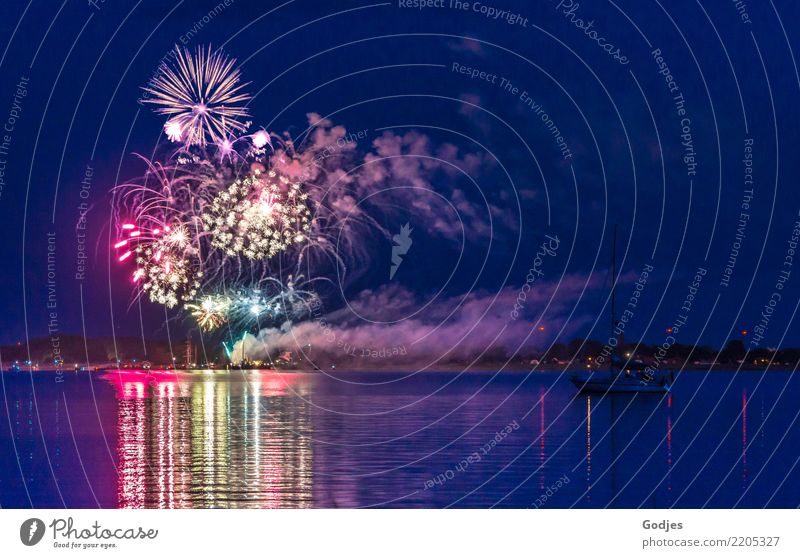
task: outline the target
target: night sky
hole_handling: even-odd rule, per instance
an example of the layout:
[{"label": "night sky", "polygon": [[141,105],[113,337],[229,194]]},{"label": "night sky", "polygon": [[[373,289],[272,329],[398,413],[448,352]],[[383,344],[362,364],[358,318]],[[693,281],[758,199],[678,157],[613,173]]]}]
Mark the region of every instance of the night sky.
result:
[{"label": "night sky", "polygon": [[[112,260],[110,247],[111,189],[143,172],[133,153],[151,154],[161,137],[163,119],[136,101],[159,62],[175,44],[219,46],[238,60],[254,100],[249,104],[255,124],[277,132],[303,133],[313,112],[352,132],[367,131],[356,147],[366,156],[399,137],[409,153],[440,159],[442,168],[407,168],[387,180],[392,187],[428,188],[442,195],[440,207],[403,206],[380,223],[394,235],[409,222],[414,242],[393,280],[388,278],[392,240],[376,236],[344,296],[374,310],[383,320],[404,319],[408,299],[434,317],[466,296],[489,300],[501,292],[490,315],[506,321],[532,267],[540,270],[516,327],[538,328],[525,343],[544,346],[555,338],[608,337],[608,292],[613,228],[617,224],[618,315],[632,297],[643,269],[650,269],[625,331],[626,339],[662,343],[666,329],[680,323],[678,342],[719,346],[734,337],[763,347],[800,346],[800,331],[792,322],[800,300],[800,261],[791,260],[800,229],[798,100],[800,84],[796,62],[800,5],[790,0],[751,2],[740,12],[735,2],[583,1],[489,1],[459,8],[448,0],[421,9],[401,6],[412,2],[199,0],[176,2],[8,0],[0,5],[0,118],[6,126],[0,147],[0,262],[0,344],[48,335],[49,321],[59,333],[106,335],[183,336],[190,326],[181,313],[145,302],[131,305],[129,271]],[[547,237],[558,238],[558,247],[534,263]],[[686,303],[692,283],[697,287],[688,313]],[[86,222],[77,229],[83,207],[88,210]],[[48,275],[48,249],[56,255]],[[457,319],[482,321],[474,313]],[[79,255],[85,232],[85,260]]]}]

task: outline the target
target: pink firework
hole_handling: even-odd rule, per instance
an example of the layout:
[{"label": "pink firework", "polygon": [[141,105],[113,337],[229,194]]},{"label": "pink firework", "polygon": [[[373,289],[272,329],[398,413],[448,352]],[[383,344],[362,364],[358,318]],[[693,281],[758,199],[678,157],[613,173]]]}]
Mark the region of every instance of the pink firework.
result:
[{"label": "pink firework", "polygon": [[255,148],[261,149],[268,145],[272,147],[271,139],[268,133],[263,130],[259,130],[251,136],[251,140]]},{"label": "pink firework", "polygon": [[202,278],[202,272],[192,272],[190,259],[195,251],[191,245],[189,232],[185,225],[178,223],[151,228],[143,228],[131,223],[124,223],[121,228],[125,238],[121,238],[112,246],[122,254],[118,256],[118,262],[124,262],[134,255],[136,267],[132,275],[132,283],[140,284],[142,291],[147,293],[151,301],[163,304],[170,308],[178,304],[180,300],[187,300],[195,296],[200,282],[192,277]]}]

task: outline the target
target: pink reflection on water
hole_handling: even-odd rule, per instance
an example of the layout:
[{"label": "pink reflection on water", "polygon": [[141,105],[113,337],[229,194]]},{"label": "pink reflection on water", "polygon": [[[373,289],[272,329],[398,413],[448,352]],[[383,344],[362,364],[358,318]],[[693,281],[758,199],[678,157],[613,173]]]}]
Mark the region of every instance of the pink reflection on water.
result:
[{"label": "pink reflection on water", "polygon": [[743,486],[746,486],[748,475],[747,450],[747,405],[748,401],[747,390],[743,388],[741,404],[742,410],[742,450],[741,454],[742,478]]},{"label": "pink reflection on water", "polygon": [[[105,379],[114,386],[118,402],[118,503],[121,508],[250,507],[294,507],[310,505],[312,458],[309,417],[292,412],[298,405],[288,402],[307,380],[303,374],[256,371],[227,372],[146,371],[124,370],[106,374]],[[306,436],[297,436],[298,431],[306,432]]]},{"label": "pink reflection on water", "polygon": [[591,477],[592,466],[591,462],[592,452],[591,429],[591,418],[592,414],[591,401],[591,396],[587,394],[586,399],[586,477],[586,501],[591,503],[591,490],[592,486]]},{"label": "pink reflection on water", "polygon": [[666,430],[667,428],[666,437],[667,469],[667,491],[672,492],[672,470],[673,466],[672,443],[672,423],[671,418],[672,396],[671,393],[667,395],[667,421]]},{"label": "pink reflection on water", "polygon": [[145,501],[145,410],[145,400],[143,394],[143,384],[132,382],[125,385],[123,392],[125,397],[119,401],[117,426],[118,430],[118,454],[119,460],[118,473],[119,506],[125,508],[143,508]]}]

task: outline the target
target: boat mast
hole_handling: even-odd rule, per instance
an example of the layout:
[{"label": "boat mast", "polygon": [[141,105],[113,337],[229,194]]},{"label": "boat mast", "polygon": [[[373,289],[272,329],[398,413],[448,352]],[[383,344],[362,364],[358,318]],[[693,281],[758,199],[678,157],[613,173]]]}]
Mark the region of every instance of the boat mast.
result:
[{"label": "boat mast", "polygon": [[[617,226],[615,223],[613,231],[612,244],[612,263],[611,267],[612,271],[611,276],[612,283],[611,288],[611,336],[615,335],[616,322],[615,315],[615,301],[616,279],[616,248]],[[612,349],[610,361],[610,372],[614,373],[614,356],[616,353],[616,342]]]}]

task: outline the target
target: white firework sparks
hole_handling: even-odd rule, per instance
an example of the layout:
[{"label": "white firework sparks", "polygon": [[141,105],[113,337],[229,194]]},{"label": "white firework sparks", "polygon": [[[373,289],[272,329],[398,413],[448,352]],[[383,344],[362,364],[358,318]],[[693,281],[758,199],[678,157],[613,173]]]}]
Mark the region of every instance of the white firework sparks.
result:
[{"label": "white firework sparks", "polygon": [[231,133],[245,131],[246,125],[239,120],[248,116],[248,109],[242,105],[252,97],[241,90],[246,84],[240,84],[240,71],[234,67],[236,61],[217,51],[198,47],[194,55],[188,49],[175,46],[175,65],[162,64],[158,73],[144,90],[154,96],[143,101],[158,106],[156,112],[170,117],[164,127],[170,141],[183,143],[187,145],[205,145],[208,139],[215,141],[223,139]]},{"label": "white firework sparks", "polygon": [[148,229],[138,228],[132,224],[125,224],[121,227],[127,234],[128,238],[122,238],[113,247],[122,252],[118,259],[121,263],[133,256],[136,268],[132,275],[132,282],[141,285],[142,291],[146,293],[151,301],[173,308],[180,300],[189,301],[196,295],[203,272],[192,268],[195,251],[191,245],[189,232],[185,225],[178,223],[160,228]]},{"label": "white firework sparks", "polygon": [[251,135],[251,140],[253,144],[256,149],[262,149],[268,145],[272,147],[271,139],[268,133],[264,130],[260,130],[255,133]]},{"label": "white firework sparks", "polygon": [[210,232],[212,246],[223,251],[228,256],[242,256],[254,260],[267,259],[287,249],[291,246],[306,241],[311,224],[311,213],[306,203],[307,195],[302,190],[300,184],[270,170],[265,179],[258,172],[243,180],[238,180],[215,197],[208,211],[202,218],[205,230]]},{"label": "white firework sparks", "polygon": [[231,289],[221,292],[201,296],[198,300],[189,303],[184,306],[196,320],[199,327],[208,333],[227,323],[237,328],[253,326],[260,326],[298,319],[309,315],[318,297],[308,290],[297,289],[291,279],[285,287],[277,280],[271,279],[257,288]]},{"label": "white firework sparks", "polygon": [[[257,128],[249,132],[247,101],[251,98],[245,91],[234,59],[207,46],[192,51],[176,46],[173,59],[162,66],[146,88],[148,103],[165,118],[164,131],[170,142],[179,144],[179,149],[169,146],[156,158],[142,158],[148,169],[142,178],[115,187],[114,213],[121,224],[114,250],[119,262],[130,265],[136,300],[143,295],[166,308],[182,307],[204,331],[263,328],[307,318],[321,299],[310,289],[317,281],[300,279],[306,274],[320,275],[331,269],[329,264],[346,265],[344,256],[359,257],[360,237],[354,233],[353,223],[368,222],[362,213],[352,215],[350,200],[355,199],[344,181],[327,181],[325,173],[342,171],[341,161],[328,155],[328,147],[297,148],[288,134],[279,135]],[[280,171],[281,165],[306,167],[301,183]]]},{"label": "white firework sparks", "polygon": [[195,318],[200,328],[204,331],[211,331],[219,327],[228,321],[228,313],[232,304],[232,300],[228,297],[224,295],[206,295],[200,299],[199,303],[186,304],[186,309],[190,311]]}]

